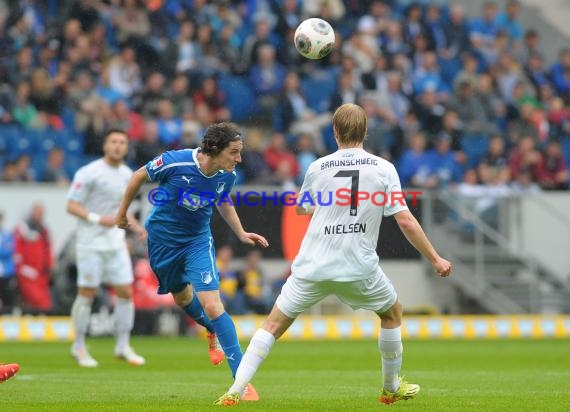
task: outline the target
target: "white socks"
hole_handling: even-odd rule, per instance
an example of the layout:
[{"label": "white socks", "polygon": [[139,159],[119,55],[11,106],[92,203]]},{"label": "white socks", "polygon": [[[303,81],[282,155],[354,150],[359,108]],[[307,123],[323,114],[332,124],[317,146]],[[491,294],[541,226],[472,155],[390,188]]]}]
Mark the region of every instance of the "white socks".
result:
[{"label": "white socks", "polygon": [[378,340],[382,359],[382,369],[384,386],[388,391],[393,392],[397,391],[399,387],[399,374],[401,369],[403,348],[401,340],[401,326],[393,329],[381,329]]},{"label": "white socks", "polygon": [[116,325],[116,352],[120,353],[129,347],[130,334],[134,324],[135,311],[133,301],[130,299],[126,299],[118,298],[117,301],[114,312]]},{"label": "white socks", "polygon": [[75,347],[85,347],[85,338],[88,331],[93,300],[93,299],[80,295],[78,295],[73,304],[71,312],[71,316],[73,320],[75,331]]},{"label": "white socks", "polygon": [[259,367],[266,357],[275,341],[275,337],[270,333],[263,329],[258,329],[252,338],[237,370],[235,377],[234,383],[230,388],[228,393],[239,393],[241,397],[247,385],[251,380]]}]

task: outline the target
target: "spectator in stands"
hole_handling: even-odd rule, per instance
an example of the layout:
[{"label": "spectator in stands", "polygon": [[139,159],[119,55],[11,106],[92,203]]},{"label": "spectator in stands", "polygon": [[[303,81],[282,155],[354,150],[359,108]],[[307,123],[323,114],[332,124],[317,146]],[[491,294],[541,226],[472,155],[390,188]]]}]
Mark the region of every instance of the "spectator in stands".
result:
[{"label": "spectator in stands", "polygon": [[283,66],[275,60],[275,48],[267,43],[258,47],[258,63],[253,65],[249,72],[249,80],[257,99],[259,105],[264,112],[270,113],[278,101],[279,92],[282,90],[286,74]]},{"label": "spectator in stands", "polygon": [[144,117],[156,117],[158,113],[158,106],[160,101],[168,97],[166,87],[167,85],[165,76],[162,73],[155,71],[149,74],[141,91],[133,98],[135,107]]},{"label": "spectator in stands", "polygon": [[541,192],[541,188],[536,182],[534,177],[532,171],[527,169],[523,169],[516,175],[510,185],[511,193],[518,194],[536,194]]},{"label": "spectator in stands", "polygon": [[549,84],[550,82],[549,76],[544,65],[543,59],[541,53],[532,53],[529,57],[527,63],[525,67],[525,73],[528,78],[531,82],[535,89],[536,94],[539,95],[540,87],[546,84]]},{"label": "spectator in stands", "polygon": [[568,102],[570,97],[570,49],[564,49],[560,51],[558,61],[552,66],[551,71],[551,75],[552,81],[556,91],[560,95]]},{"label": "spectator in stands", "polygon": [[511,152],[509,158],[509,163],[510,173],[512,177],[518,180],[519,175],[524,174],[520,181],[523,186],[526,186],[527,180],[530,179],[530,182],[535,182],[538,175],[538,171],[542,158],[535,146],[535,140],[530,136],[524,136],[519,139],[515,148]]},{"label": "spectator in stands", "polygon": [[177,74],[174,78],[171,85],[171,92],[170,99],[174,107],[174,112],[176,117],[180,117],[186,120],[190,120],[194,118],[194,114],[195,108],[190,94],[188,76],[181,74]]},{"label": "spectator in stands", "polygon": [[496,22],[500,29],[505,30],[509,37],[519,46],[522,44],[523,36],[523,29],[522,25],[519,20],[520,5],[518,0],[509,0],[506,5],[505,12],[499,13],[496,18]]},{"label": "spectator in stands", "polygon": [[43,204],[37,203],[32,206],[31,212],[26,219],[17,226],[14,232],[16,271],[20,293],[22,298],[25,310],[35,313],[49,313],[52,308],[52,299],[50,289],[51,272],[54,265],[54,261],[49,233],[44,223],[45,210]]},{"label": "spectator in stands", "polygon": [[309,136],[305,134],[301,133],[297,138],[295,150],[298,164],[299,164],[299,172],[298,176],[296,180],[296,184],[300,186],[310,164],[318,159],[318,155],[314,148],[313,139]]},{"label": "spectator in stands", "polygon": [[238,272],[231,267],[231,263],[233,256],[233,249],[228,245],[220,246],[216,251],[216,263],[219,273],[220,295],[223,302],[229,313],[234,314],[245,314],[245,305],[243,292],[239,285]]},{"label": "spectator in stands", "polygon": [[225,96],[223,92],[219,90],[217,81],[214,77],[210,76],[203,79],[201,86],[194,94],[193,101],[197,118],[204,126],[212,123],[226,121],[230,120],[230,113],[224,103],[225,99]]},{"label": "spectator in stands", "polygon": [[209,23],[199,24],[197,30],[197,42],[200,49],[200,53],[202,57],[201,74],[203,76],[209,76],[217,73],[220,65],[220,47],[213,35],[213,30]]},{"label": "spectator in stands", "polygon": [[560,142],[556,140],[549,140],[538,164],[537,177],[537,182],[543,190],[567,190],[570,179],[570,174],[563,156]]},{"label": "spectator in stands", "polygon": [[144,119],[140,114],[131,109],[125,100],[119,100],[114,103],[111,109],[111,128],[117,128],[125,131],[130,141],[137,141],[142,138],[144,131]]},{"label": "spectator in stands", "polygon": [[47,127],[47,119],[37,111],[37,110],[30,102],[30,95],[31,89],[28,81],[22,81],[17,84],[16,94],[12,111],[12,115],[15,121],[16,121],[26,129],[43,129]]},{"label": "spectator in stands", "polygon": [[301,134],[305,134],[313,139],[313,144],[317,152],[322,154],[326,153],[321,130],[325,126],[330,124],[331,116],[330,112],[318,113],[310,107],[301,89],[299,76],[294,72],[288,72],[285,78],[285,83],[281,95],[279,99],[282,131],[289,132],[294,135]]},{"label": "spectator in stands", "polygon": [[193,22],[189,20],[181,22],[179,34],[176,40],[177,52],[177,56],[176,71],[189,75],[193,87],[195,83],[191,80],[197,80],[196,75],[199,74],[200,57],[200,49],[195,40],[195,27]]},{"label": "spectator in stands", "polygon": [[265,161],[274,174],[276,183],[280,184],[285,188],[290,189],[294,186],[294,182],[299,175],[299,165],[295,155],[286,146],[285,135],[276,132],[272,135],[270,143],[264,153],[264,157]]},{"label": "spectator in stands", "polygon": [[444,29],[446,40],[446,48],[444,53],[444,57],[450,60],[453,59],[458,59],[462,53],[470,48],[469,29],[467,22],[464,16],[464,8],[459,4],[452,4],[450,7],[449,18],[449,22],[444,25]]},{"label": "spectator in stands", "polygon": [[490,129],[498,128],[503,125],[507,114],[506,106],[497,93],[494,87],[492,77],[487,73],[483,73],[477,77],[476,95],[484,111],[486,117],[493,125]]},{"label": "spectator in stands", "polygon": [[487,117],[487,113],[480,100],[475,93],[473,86],[469,81],[464,81],[459,84],[455,94],[449,103],[449,106],[458,113],[459,117],[463,124],[466,133],[487,135],[497,131],[491,119]]},{"label": "spectator in stands", "polygon": [[2,211],[0,211],[0,314],[4,314],[11,313],[14,308],[17,289],[16,270],[14,262],[14,255],[15,247],[13,235],[4,228],[4,215]]},{"label": "spectator in stands", "polygon": [[451,148],[452,142],[448,136],[442,135],[436,139],[434,148],[427,153],[425,161],[428,168],[428,173],[427,184],[431,185],[436,180],[438,188],[446,188],[449,184],[461,181],[463,175],[463,171],[461,166],[458,162],[454,153]]},{"label": "spectator in stands", "polygon": [[60,112],[61,108],[62,96],[56,93],[56,89],[46,70],[42,69],[35,69],[32,74],[30,81],[31,90],[30,91],[30,102],[34,105],[38,112],[42,113],[49,118],[50,115],[57,116]]},{"label": "spectator in stands", "polygon": [[97,96],[110,105],[118,100],[125,99],[122,93],[115,89],[111,83],[111,77],[109,64],[103,67],[99,80],[96,87],[96,92]]},{"label": "spectator in stands", "polygon": [[135,93],[139,92],[142,86],[141,73],[139,66],[136,59],[135,49],[129,45],[125,45],[117,56],[113,58],[109,64],[109,86],[115,91],[121,94],[125,98],[131,98]]},{"label": "spectator in stands", "polygon": [[64,151],[61,149],[56,147],[49,151],[47,155],[47,163],[46,168],[42,175],[40,180],[43,182],[55,183],[59,186],[68,186],[70,179],[65,170],[64,163],[65,158]]},{"label": "spectator in stands", "polygon": [[491,1],[486,1],[483,5],[483,11],[482,16],[474,19],[471,24],[470,31],[470,39],[473,48],[481,52],[492,48],[496,37],[500,28],[496,21],[497,7],[495,3]]},{"label": "spectator in stands", "polygon": [[405,150],[398,164],[398,172],[401,179],[401,183],[402,187],[409,187],[407,186],[432,188],[436,187],[437,183],[435,176],[429,176],[426,154],[427,140],[424,132],[418,131],[411,138],[409,142],[409,148]]},{"label": "spectator in stands", "polygon": [[150,31],[150,24],[147,11],[142,1],[136,0],[121,0],[121,8],[117,8],[115,13],[112,17],[112,23],[115,29],[118,42],[123,43],[127,41],[144,42]]},{"label": "spectator in stands", "polygon": [[[508,186],[504,184],[491,186],[485,185],[480,183],[476,170],[470,169],[465,172],[462,182],[453,187],[453,192],[458,195],[458,199],[469,211],[473,212],[481,218],[486,224],[495,229],[499,227],[499,199],[509,195],[509,190]],[[460,215],[458,223],[463,230],[465,235],[472,235],[474,230],[472,219],[468,217],[464,221]]]},{"label": "spectator in stands", "polygon": [[402,26],[400,22],[396,21],[390,21],[387,26],[386,30],[382,35],[381,51],[388,56],[392,57],[397,54],[401,53],[405,54],[409,52],[409,48],[408,44],[404,39],[404,35]]},{"label": "spectator in stands", "polygon": [[136,142],[134,150],[135,152],[135,163],[137,167],[144,165],[162,152],[164,148],[160,143],[158,133],[158,125],[156,121],[152,120],[146,120],[144,126],[144,133],[142,139]]},{"label": "spectator in stands", "polygon": [[[356,104],[358,102],[360,93],[355,91],[352,86],[352,73],[344,71],[340,75],[338,81],[337,89],[330,99],[329,112],[333,113],[340,106],[345,103],[352,103]],[[370,89],[376,89],[376,80],[375,71],[363,76],[363,80],[366,77]],[[386,61],[385,57],[383,60]],[[379,57],[377,61],[381,58]]]},{"label": "spectator in stands", "polygon": [[507,185],[511,178],[509,166],[509,161],[503,137],[499,135],[496,135],[491,138],[488,151],[479,162],[478,167],[478,173],[483,184],[494,186],[497,185]]},{"label": "spectator in stands", "polygon": [[379,93],[377,105],[378,105],[378,114],[383,121],[387,129],[393,136],[400,132],[400,126],[403,122],[411,106],[411,104],[408,98],[403,92],[400,74],[396,72],[389,72],[387,79],[387,88],[385,93]]},{"label": "spectator in stands", "polygon": [[442,118],[445,112],[445,107],[439,103],[435,88],[429,87],[421,94],[416,97],[414,111],[421,125],[422,129],[429,133],[431,135],[435,135],[441,130]]},{"label": "spectator in stands", "polygon": [[417,36],[425,36],[428,32],[427,28],[422,20],[422,9],[420,4],[416,3],[410,4],[405,12],[404,26],[403,27],[405,40],[410,44],[413,43]]},{"label": "spectator in stands", "polygon": [[6,68],[8,80],[12,85],[16,85],[23,81],[29,80],[34,70],[34,57],[32,48],[27,46],[20,49],[16,56],[14,60],[8,63]]},{"label": "spectator in stands", "polygon": [[[387,56],[383,54],[376,55],[374,69],[367,73],[363,73],[361,81],[365,90],[374,90],[380,92],[386,92],[388,82],[386,73],[389,71],[389,62]],[[351,82],[343,83],[342,76],[346,73],[343,71],[339,80],[339,93],[342,88],[346,93],[350,92],[354,93],[357,91],[353,90]],[[331,108],[329,111],[333,112],[333,102],[336,110],[340,105],[337,100],[335,103],[334,96],[331,102]],[[347,101],[343,103],[357,103],[354,101]]]},{"label": "spectator in stands", "polygon": [[548,106],[549,120],[551,128],[551,135],[555,138],[561,136],[566,136],[570,135],[570,107],[564,105],[564,102],[561,98],[553,96],[544,100]]},{"label": "spectator in stands", "polygon": [[34,173],[31,168],[31,159],[28,154],[20,155],[14,164],[13,176],[12,181],[21,182],[30,182],[34,181],[35,177]]},{"label": "spectator in stands", "polygon": [[168,99],[159,100],[158,107],[158,121],[157,119],[159,141],[164,145],[171,148],[177,147],[180,143],[182,135],[182,119],[174,116],[174,111],[172,103]]},{"label": "spectator in stands", "polygon": [[245,266],[238,274],[238,278],[243,285],[242,287],[245,303],[245,308],[246,312],[252,312],[256,314],[264,314],[268,313],[269,307],[269,303],[265,293],[264,276],[260,266],[262,255],[259,250],[250,250],[245,257]]},{"label": "spectator in stands", "polygon": [[423,53],[421,61],[421,66],[418,66],[414,71],[412,77],[414,93],[418,94],[422,94],[428,89],[435,89],[441,99],[445,98],[448,92],[448,88],[444,83],[441,77],[440,70],[437,63],[437,56],[432,51],[427,51]]}]

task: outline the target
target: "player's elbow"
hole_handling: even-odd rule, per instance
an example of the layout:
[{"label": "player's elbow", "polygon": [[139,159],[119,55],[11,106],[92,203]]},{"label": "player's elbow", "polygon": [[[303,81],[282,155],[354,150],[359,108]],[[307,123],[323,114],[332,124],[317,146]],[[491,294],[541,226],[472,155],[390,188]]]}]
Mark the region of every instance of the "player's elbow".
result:
[{"label": "player's elbow", "polygon": [[417,227],[417,222],[413,215],[408,212],[407,212],[400,214],[396,215],[396,221],[402,232],[407,233],[411,233],[415,231]]}]

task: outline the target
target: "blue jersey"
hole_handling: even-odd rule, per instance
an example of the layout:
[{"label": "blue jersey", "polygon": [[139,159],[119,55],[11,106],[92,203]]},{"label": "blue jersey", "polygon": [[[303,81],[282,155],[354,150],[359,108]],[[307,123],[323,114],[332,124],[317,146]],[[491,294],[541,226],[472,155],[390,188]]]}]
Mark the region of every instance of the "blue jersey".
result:
[{"label": "blue jersey", "polygon": [[[229,194],[234,186],[236,178],[236,172],[231,173],[221,170],[211,176],[207,176],[201,171],[196,157],[200,149],[187,149],[166,152],[149,162],[146,166],[147,173],[151,181],[160,183],[158,189],[153,189],[158,196],[151,212],[146,222],[146,227],[150,239],[173,248],[186,247],[198,237],[208,238],[210,234],[210,224],[213,207],[224,202],[230,202]],[[151,201],[153,192],[148,196]]]}]

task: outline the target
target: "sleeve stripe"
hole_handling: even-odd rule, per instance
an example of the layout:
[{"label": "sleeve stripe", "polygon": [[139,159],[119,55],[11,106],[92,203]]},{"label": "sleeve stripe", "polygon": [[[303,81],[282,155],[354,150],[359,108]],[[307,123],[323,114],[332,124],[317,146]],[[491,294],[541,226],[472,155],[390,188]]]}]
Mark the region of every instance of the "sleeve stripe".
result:
[{"label": "sleeve stripe", "polygon": [[154,172],[155,175],[169,168],[179,166],[193,166],[196,164],[193,162],[175,162],[177,163],[172,163],[165,166],[161,168]]}]

